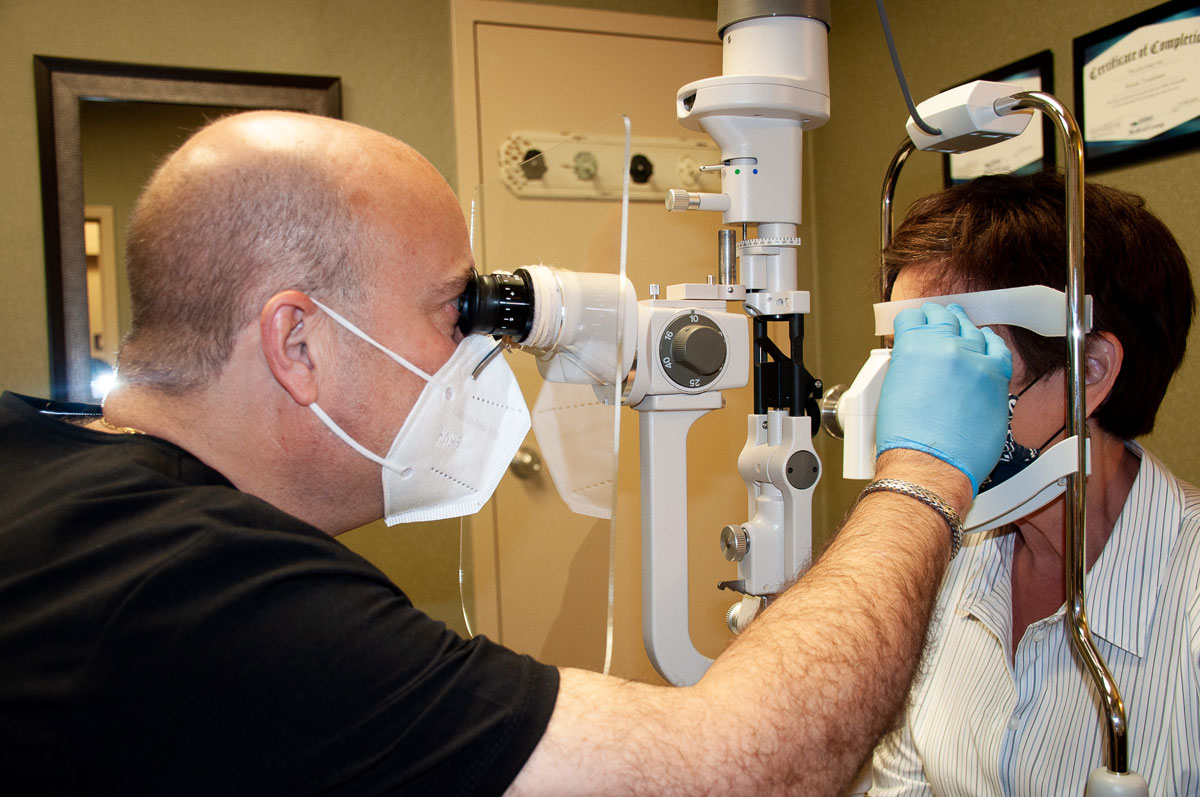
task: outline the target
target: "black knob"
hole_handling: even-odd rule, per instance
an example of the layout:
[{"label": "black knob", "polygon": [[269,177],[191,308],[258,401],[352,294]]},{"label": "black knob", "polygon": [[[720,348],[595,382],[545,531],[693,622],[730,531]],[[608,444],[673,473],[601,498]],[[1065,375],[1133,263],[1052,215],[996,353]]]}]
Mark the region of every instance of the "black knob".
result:
[{"label": "black knob", "polygon": [[630,174],[631,178],[634,183],[643,184],[648,182],[653,173],[653,164],[647,157],[641,154],[636,154],[632,156],[630,163]]},{"label": "black knob", "polygon": [[705,325],[696,324],[686,326],[678,332],[671,344],[673,358],[676,362],[689,368],[697,374],[707,376],[718,372],[725,362],[726,350],[723,336],[716,329]]},{"label": "black knob", "polygon": [[535,149],[530,149],[523,155],[523,161],[520,165],[521,170],[527,179],[534,180],[540,179],[548,170],[542,151]]}]

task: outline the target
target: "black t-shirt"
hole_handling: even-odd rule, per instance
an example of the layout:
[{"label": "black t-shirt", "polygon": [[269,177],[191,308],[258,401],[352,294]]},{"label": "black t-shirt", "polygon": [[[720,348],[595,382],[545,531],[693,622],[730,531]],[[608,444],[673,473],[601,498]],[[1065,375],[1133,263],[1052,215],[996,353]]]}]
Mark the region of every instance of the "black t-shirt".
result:
[{"label": "black t-shirt", "polygon": [[510,784],[543,734],[557,695],[557,671],[481,638],[464,640],[421,612],[377,569],[318,530],[235,488],[221,475],[171,443],[143,435],[103,435],[54,418],[51,404],[7,394],[0,396],[0,792],[7,794],[498,794]]}]

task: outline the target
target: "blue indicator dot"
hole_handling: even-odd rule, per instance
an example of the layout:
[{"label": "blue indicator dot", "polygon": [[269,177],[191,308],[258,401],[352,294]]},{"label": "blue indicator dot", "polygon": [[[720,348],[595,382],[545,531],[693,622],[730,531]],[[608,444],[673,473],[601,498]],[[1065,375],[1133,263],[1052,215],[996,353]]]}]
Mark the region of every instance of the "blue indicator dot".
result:
[{"label": "blue indicator dot", "polygon": [[755,169],[753,170],[753,174],[757,174],[759,170]]}]

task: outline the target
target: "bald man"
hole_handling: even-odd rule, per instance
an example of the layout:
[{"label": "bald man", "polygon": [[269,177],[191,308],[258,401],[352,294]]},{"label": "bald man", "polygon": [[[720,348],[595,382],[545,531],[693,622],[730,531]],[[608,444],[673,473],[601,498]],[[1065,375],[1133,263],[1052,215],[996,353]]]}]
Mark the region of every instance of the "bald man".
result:
[{"label": "bald man", "polygon": [[[964,516],[979,480],[995,464],[1004,437],[1010,358],[999,339],[934,304],[905,317],[881,407],[878,477],[904,481],[865,495],[827,553],[690,687],[673,689],[540,664],[481,638],[465,641],[414,609],[398,587],[332,537],[427,496],[391,484],[385,453],[407,436],[406,418],[435,418],[452,391],[434,390],[469,343],[456,328],[457,302],[473,266],[465,223],[452,192],[428,162],[402,143],[354,125],[317,117],[265,112],[228,117],[200,131],[158,169],[135,209],[127,249],[134,322],[120,356],[120,384],[102,407],[66,406],[5,394],[0,400],[0,782],[7,793],[333,793],[698,794],[834,793],[855,772],[893,719],[911,679],[937,585],[951,553],[953,515]],[[925,416],[936,405],[941,429],[931,434]]]}]

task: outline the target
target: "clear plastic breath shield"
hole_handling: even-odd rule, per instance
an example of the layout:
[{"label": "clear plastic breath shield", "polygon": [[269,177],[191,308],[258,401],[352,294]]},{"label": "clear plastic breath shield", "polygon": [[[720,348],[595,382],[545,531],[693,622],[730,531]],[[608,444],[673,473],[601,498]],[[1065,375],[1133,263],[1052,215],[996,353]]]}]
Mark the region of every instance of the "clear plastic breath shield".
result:
[{"label": "clear plastic breath shield", "polygon": [[471,240],[478,275],[463,297],[460,327],[497,336],[499,346],[518,348],[534,356],[508,356],[531,410],[532,429],[515,463],[484,510],[464,523],[464,568],[464,606],[473,633],[483,633],[555,664],[607,671],[611,665],[614,525],[620,434],[620,390],[632,363],[632,327],[636,328],[636,298],[625,277],[629,206],[630,123],[622,115],[581,134],[513,134],[498,151],[499,174],[475,188],[470,210]]}]

